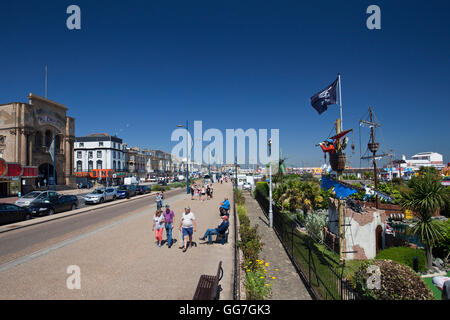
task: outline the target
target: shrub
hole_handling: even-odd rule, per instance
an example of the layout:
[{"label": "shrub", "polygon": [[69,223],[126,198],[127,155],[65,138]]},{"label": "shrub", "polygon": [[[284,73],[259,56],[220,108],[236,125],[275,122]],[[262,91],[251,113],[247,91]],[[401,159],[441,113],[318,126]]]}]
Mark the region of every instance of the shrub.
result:
[{"label": "shrub", "polygon": [[269,195],[269,185],[268,183],[264,181],[265,182],[256,182],[255,189],[255,195],[258,192],[262,194],[264,197],[268,197]]},{"label": "shrub", "polygon": [[237,205],[244,205],[245,203],[245,198],[243,194],[242,190],[236,188],[235,190],[234,188],[234,200]]},{"label": "shrub", "polygon": [[448,221],[442,222],[438,222],[443,225],[444,233],[444,238],[438,241],[433,249],[433,254],[437,257],[442,258],[440,259],[445,259],[449,256],[450,252],[450,219],[446,220]]},{"label": "shrub", "polygon": [[309,214],[308,214],[304,220],[305,226],[309,234],[310,235],[316,238],[319,238],[322,243],[323,239],[323,230],[327,225],[328,218],[327,215],[326,215],[313,212]]},{"label": "shrub", "polygon": [[[259,263],[261,261],[257,260],[244,267],[246,270],[246,300],[262,300],[266,299],[269,295],[271,291],[271,283],[267,281],[266,275],[264,271],[264,267]],[[253,270],[249,268],[253,265]]]},{"label": "shrub", "polygon": [[239,246],[243,252],[246,265],[250,261],[256,261],[258,258],[264,244],[261,242],[261,238],[258,232],[258,225],[252,226],[248,223],[244,223],[240,225],[240,230],[241,239],[239,242]]},{"label": "shrub", "polygon": [[[385,300],[434,300],[433,294],[427,285],[418,274],[416,274],[413,270],[406,266],[390,260],[371,260],[363,262],[357,271],[354,275],[352,280],[354,288],[365,297],[370,299]],[[370,275],[367,271],[367,268],[372,265],[379,266],[381,272],[380,279],[381,281],[379,289],[368,289],[367,286],[368,279]]]},{"label": "shrub", "polygon": [[250,224],[250,221],[247,215],[247,211],[245,206],[241,204],[237,205],[237,212],[240,224]]},{"label": "shrub", "polygon": [[426,270],[426,256],[425,251],[421,249],[417,249],[406,247],[393,247],[381,251],[376,255],[376,259],[381,259],[392,260],[396,262],[407,266],[413,269],[413,259],[416,255],[418,258],[418,267],[419,267],[418,271],[422,272]]},{"label": "shrub", "polygon": [[[361,190],[357,190],[359,191],[355,193],[350,196],[350,198],[363,201],[366,194],[365,191]],[[356,187],[361,187],[361,184],[359,183],[355,183],[352,185],[358,186]]]},{"label": "shrub", "polygon": [[237,205],[237,212],[240,224],[239,231],[241,239],[238,244],[244,255],[244,261],[242,266],[246,271],[245,283],[247,296],[247,300],[261,300],[267,298],[271,290],[271,285],[266,280],[264,267],[258,257],[264,244],[261,241],[261,237],[258,232],[258,225],[251,226],[244,203]]},{"label": "shrub", "polygon": [[156,184],[157,185],[153,185],[151,188],[151,191],[161,191],[166,189],[164,188],[163,187],[163,186]]},{"label": "shrub", "polygon": [[172,188],[177,188],[186,187],[186,183],[184,182],[175,182],[168,185]]}]

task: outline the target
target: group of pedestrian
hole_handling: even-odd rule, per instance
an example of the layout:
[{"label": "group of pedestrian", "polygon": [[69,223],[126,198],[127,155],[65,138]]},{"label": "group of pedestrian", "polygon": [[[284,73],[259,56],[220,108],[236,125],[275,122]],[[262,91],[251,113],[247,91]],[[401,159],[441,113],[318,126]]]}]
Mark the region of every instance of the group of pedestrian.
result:
[{"label": "group of pedestrian", "polygon": [[[154,217],[153,218],[153,226],[151,230],[155,232],[155,238],[157,242],[158,247],[162,247],[162,238],[164,229],[166,230],[167,242],[169,248],[171,248],[174,242],[173,237],[173,232],[175,217],[174,211],[170,209],[170,205],[167,204],[164,211],[160,209],[157,209]],[[191,212],[190,207],[186,207],[183,213],[180,221],[179,230],[181,234],[182,244],[179,248],[185,252],[188,248],[192,246],[192,240],[193,232],[196,232],[196,225],[195,216],[193,212]]]},{"label": "group of pedestrian", "polygon": [[197,199],[198,200],[204,201],[209,200],[213,198],[213,189],[212,184],[206,183],[208,184],[200,186],[196,184],[190,187],[191,195],[191,200]]},{"label": "group of pedestrian", "polygon": [[168,247],[170,248],[173,244],[172,232],[175,215],[173,211],[167,203],[165,211],[160,208],[157,209],[154,217],[153,218],[153,225],[152,229],[155,233],[155,237],[160,248],[162,245],[162,238],[164,228],[166,231]]},{"label": "group of pedestrian", "polygon": [[[166,229],[167,243],[169,248],[171,248],[174,242],[173,237],[173,231],[175,219],[175,215],[174,211],[170,209],[170,205],[166,204],[165,210],[157,209],[154,217],[153,218],[153,225],[152,229],[155,233],[155,237],[158,247],[162,247],[163,230]],[[189,206],[185,207],[180,220],[179,229],[181,237],[181,244],[179,248],[186,252],[188,248],[191,248],[193,243],[192,241],[193,233],[197,231],[197,227],[195,215],[191,210]],[[205,240],[208,236],[208,242],[212,245],[212,236],[220,234],[224,236],[227,231],[229,226],[229,214],[230,204],[228,199],[226,196],[220,205],[220,209],[221,224],[216,228],[207,229],[204,235],[199,240]]]}]

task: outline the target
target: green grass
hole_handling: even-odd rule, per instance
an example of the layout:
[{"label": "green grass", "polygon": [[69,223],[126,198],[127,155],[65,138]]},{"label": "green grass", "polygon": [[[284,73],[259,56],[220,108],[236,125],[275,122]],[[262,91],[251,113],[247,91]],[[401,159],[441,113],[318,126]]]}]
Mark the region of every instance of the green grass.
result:
[{"label": "green grass", "polygon": [[426,256],[425,251],[421,249],[417,249],[406,247],[393,247],[386,249],[382,250],[376,255],[376,259],[384,260],[382,259],[392,260],[398,263],[409,266],[411,268],[413,268],[413,259],[416,255],[418,258],[418,271],[422,272],[426,270]]},{"label": "green grass", "polygon": [[[429,278],[423,278],[423,279],[427,285],[428,285],[432,292],[434,296],[437,300],[441,300],[442,294],[440,290],[432,283],[432,277],[427,277]],[[447,277],[450,277],[450,272],[447,272]]]}]

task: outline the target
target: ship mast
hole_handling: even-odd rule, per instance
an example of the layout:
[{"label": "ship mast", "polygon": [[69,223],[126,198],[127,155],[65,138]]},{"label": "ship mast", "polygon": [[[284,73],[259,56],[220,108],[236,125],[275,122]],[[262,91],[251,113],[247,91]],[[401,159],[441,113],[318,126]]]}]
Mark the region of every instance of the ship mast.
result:
[{"label": "ship mast", "polygon": [[[369,125],[370,129],[370,139],[368,144],[368,148],[372,154],[371,156],[361,157],[361,159],[372,159],[373,166],[374,170],[374,176],[375,190],[379,191],[378,190],[378,173],[377,169],[376,158],[379,157],[387,156],[387,154],[376,154],[379,148],[379,143],[375,141],[375,135],[376,127],[382,126],[379,124],[374,122],[373,116],[374,116],[373,112],[372,107],[369,107],[369,121],[364,120],[360,120],[360,122]],[[377,193],[376,196],[376,208],[379,209],[379,201]]]}]

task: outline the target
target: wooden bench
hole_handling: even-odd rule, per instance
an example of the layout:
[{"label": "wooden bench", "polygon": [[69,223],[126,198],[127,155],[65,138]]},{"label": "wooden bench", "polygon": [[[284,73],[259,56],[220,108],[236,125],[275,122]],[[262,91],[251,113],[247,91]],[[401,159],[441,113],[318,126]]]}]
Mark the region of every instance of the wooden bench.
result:
[{"label": "wooden bench", "polygon": [[215,276],[209,275],[201,275],[194,295],[193,300],[218,300],[220,296],[220,292],[222,289],[219,283],[223,276],[222,262],[220,260],[217,273]]},{"label": "wooden bench", "polygon": [[228,238],[229,232],[228,230],[224,233],[226,234],[222,234],[218,233],[216,236],[216,238],[215,242],[217,243],[221,243],[223,245],[228,242]]}]

